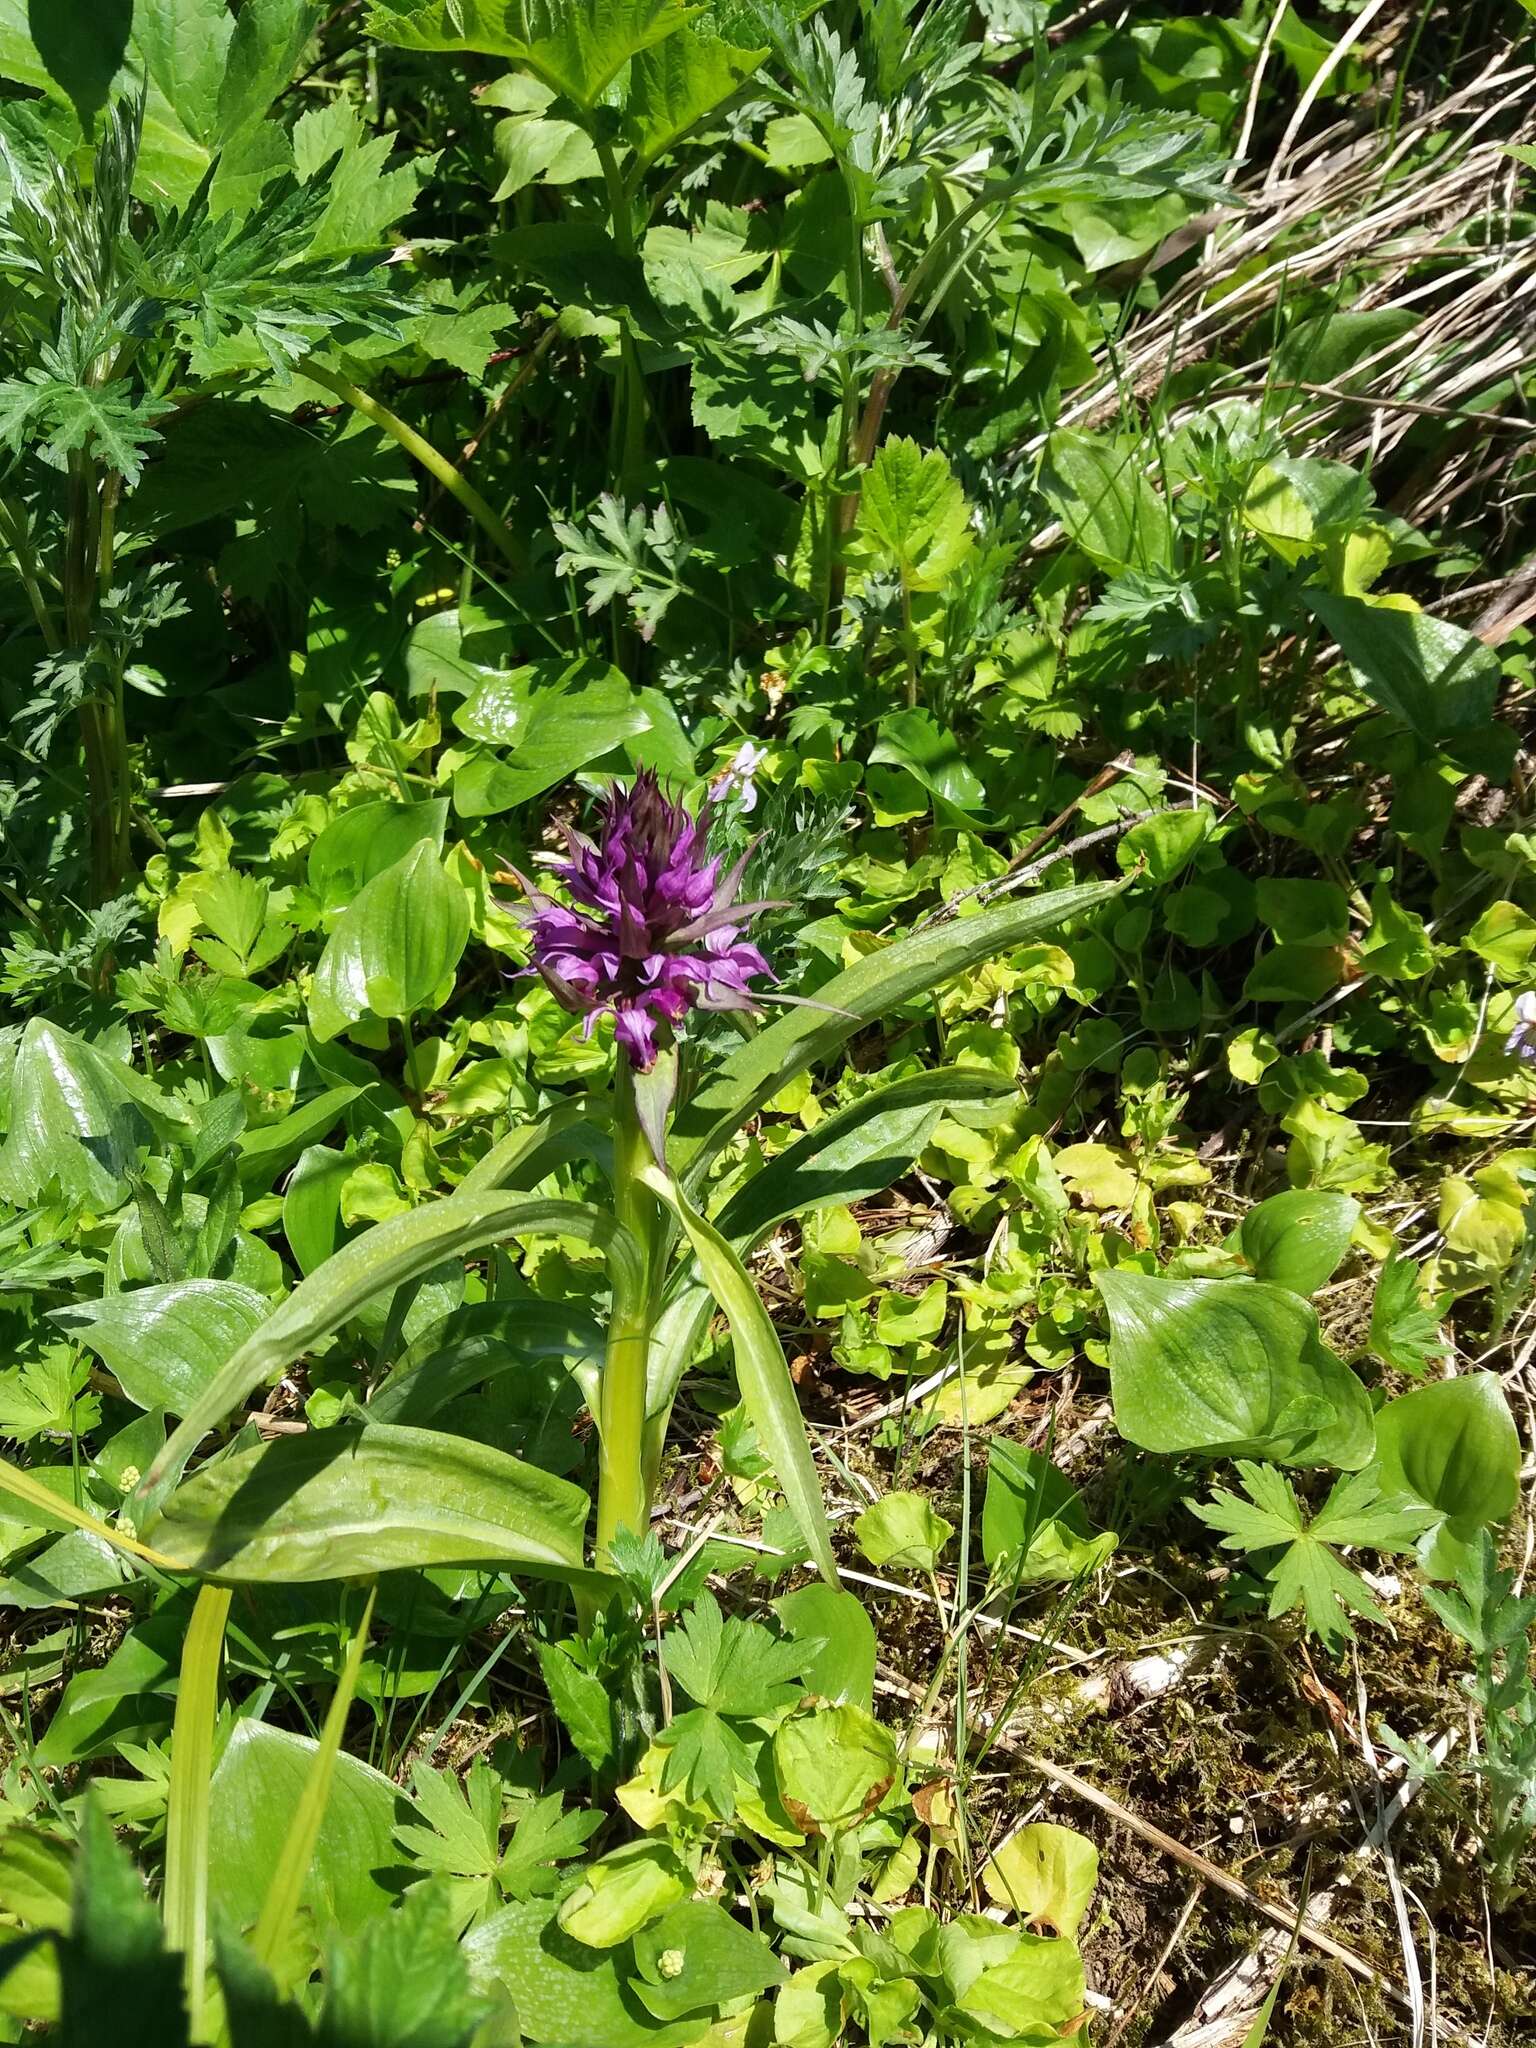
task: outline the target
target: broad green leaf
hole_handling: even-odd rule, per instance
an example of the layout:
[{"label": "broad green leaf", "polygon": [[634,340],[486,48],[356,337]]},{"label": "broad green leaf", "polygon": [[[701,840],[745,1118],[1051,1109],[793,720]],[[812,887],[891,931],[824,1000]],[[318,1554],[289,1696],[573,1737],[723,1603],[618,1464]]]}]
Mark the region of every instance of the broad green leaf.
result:
[{"label": "broad green leaf", "polygon": [[871,1710],[877,1649],[874,1628],[864,1604],[852,1593],[824,1583],[812,1583],[772,1603],[783,1627],[801,1646],[804,1659],[799,1675],[807,1691],[832,1704],[850,1703]]},{"label": "broad green leaf", "polygon": [[106,1213],[128,1199],[128,1178],[137,1172],[141,1150],[186,1128],[186,1111],[163,1095],[156,1085],[99,1047],[40,1017],[32,1018],[23,1032],[11,1076],[11,1124],[0,1154],[0,1197],[22,1208],[40,1204],[56,1189],[58,1199]]},{"label": "broad green leaf", "polygon": [[230,41],[217,106],[219,136],[226,143],[261,119],[272,102],[288,84],[299,57],[323,12],[320,0],[243,0]]},{"label": "broad green leaf", "polygon": [[563,1899],[557,1915],[560,1929],[588,1948],[606,1950],[627,1942],[639,1930],[687,1896],[691,1888],[690,1873],[667,1843],[655,1839],[629,1842],[586,1867],[581,1882]]},{"label": "broad green leaf", "polygon": [[982,1549],[993,1583],[1002,1586],[1040,1582],[1071,1583],[1096,1570],[1115,1550],[1118,1540],[1113,1531],[1094,1532],[1078,1493],[1067,1476],[1040,1452],[996,1436],[989,1445],[987,1481],[982,1520]]},{"label": "broad green leaf", "polygon": [[150,1526],[156,1546],[182,1568],[227,1581],[298,1583],[441,1565],[481,1563],[519,1567],[564,1578],[579,1574],[589,1501],[583,1489],[472,1439],[396,1425],[313,1430],[210,1461],[175,1491]]},{"label": "broad green leaf", "polygon": [[970,1068],[947,1067],[931,1070],[876,1088],[830,1115],[780,1153],[732,1195],[714,1220],[723,1237],[745,1249],[751,1249],[779,1222],[831,1203],[845,1204],[882,1191],[899,1179],[925,1148],[939,1122],[952,1108],[1013,1093],[1015,1084],[1001,1076]]},{"label": "broad green leaf", "polygon": [[[237,1721],[213,1776],[210,1811],[210,1907],[238,1929],[255,1923],[280,1864],[293,1815],[311,1775],[318,1746],[314,1740],[250,1719]],[[315,1925],[348,1937],[396,1902],[402,1872],[394,1828],[412,1816],[403,1794],[383,1775],[343,1750],[335,1759],[335,1773],[301,1895]]]},{"label": "broad green leaf", "polygon": [[1040,481],[1041,492],[1072,541],[1097,564],[1113,572],[1166,570],[1172,566],[1172,531],[1167,508],[1145,472],[1148,452],[1134,444],[1074,429],[1062,429],[1051,436]]},{"label": "broad green leaf", "polygon": [[639,1278],[639,1256],[632,1239],[599,1211],[572,1202],[462,1192],[375,1226],[347,1245],[302,1283],[238,1349],[173,1433],[135,1497],[138,1513],[146,1513],[182,1468],[195,1446],[256,1388],[274,1378],[358,1313],[373,1297],[420,1278],[445,1259],[501,1241],[515,1234],[572,1236],[602,1248],[611,1261],[627,1261],[633,1285]]},{"label": "broad green leaf", "polygon": [[282,1216],[284,1233],[300,1272],[307,1277],[337,1250],[343,1231],[340,1214],[341,1189],[360,1163],[354,1155],[318,1144],[306,1147],[300,1154],[284,1190]]},{"label": "broad green leaf", "polygon": [[1292,1190],[1269,1198],[1249,1211],[1230,1242],[1257,1279],[1277,1285],[1308,1298],[1329,1280],[1347,1250],[1361,1212],[1359,1203],[1347,1195],[1317,1190]]},{"label": "broad green leaf", "polygon": [[815,990],[816,1008],[797,1008],[735,1049],[696,1094],[675,1113],[668,1157],[689,1190],[696,1190],[710,1161],[740,1126],[798,1074],[829,1055],[869,1022],[887,1017],[913,997],[933,991],[986,958],[1013,951],[1115,896],[1120,883],[1089,883],[1006,904],[914,933],[866,957]]},{"label": "broad green leaf", "polygon": [[967,500],[942,451],[923,451],[915,441],[900,435],[886,439],[861,480],[857,526],[849,545],[850,557],[862,567],[893,573],[908,592],[938,591],[974,547]]},{"label": "broad green leaf", "polygon": [[935,796],[962,810],[974,810],[983,803],[985,794],[981,781],[967,761],[959,743],[949,729],[940,727],[927,710],[909,709],[888,714],[880,720],[876,742],[868,754],[871,763],[888,762],[903,768]]},{"label": "broad green leaf", "polygon": [[1035,1822],[1018,1829],[988,1860],[981,1870],[982,1885],[994,1903],[1012,1910],[1031,1927],[1070,1939],[1075,1938],[1098,1879],[1098,1851],[1089,1839],[1073,1829],[1048,1822]]},{"label": "broad green leaf", "polygon": [[797,1826],[811,1834],[839,1835],[856,1826],[876,1808],[894,1783],[901,1765],[893,1736],[862,1707],[848,1704],[798,1712],[779,1725],[773,1740],[774,1765],[783,1805]]},{"label": "broad green leaf", "polygon": [[[0,1906],[14,1924],[36,1932],[63,1933],[69,1926],[75,1852],[56,1836],[14,1820],[0,1834]],[[0,1954],[0,2010],[17,2019],[48,2021],[57,2019],[60,2005],[59,1957],[56,1948],[39,1944],[25,1950],[13,1939]]]},{"label": "broad green leaf", "polygon": [[737,48],[707,31],[688,26],[639,53],[631,66],[625,105],[625,132],[633,144],[638,165],[647,165],[666,152],[694,126],[727,102],[767,55],[766,48]]},{"label": "broad green leaf", "polygon": [[1332,946],[1343,943],[1349,935],[1349,903],[1343,887],[1324,879],[1261,876],[1255,884],[1255,900],[1258,917],[1283,945]]},{"label": "broad green leaf", "polygon": [[64,94],[73,105],[83,133],[89,139],[127,55],[134,10],[131,0],[99,0],[87,7],[36,5],[34,0],[24,10],[30,39],[45,72],[47,90]]},{"label": "broad green leaf", "polygon": [[487,755],[477,755],[455,773],[453,788],[454,809],[462,817],[490,816],[531,800],[650,728],[650,719],[637,694],[618,671],[598,664],[582,664],[572,674],[595,670],[593,681],[537,690],[528,698],[526,719],[506,761]]},{"label": "broad green leaf", "polygon": [[130,1400],[143,1409],[159,1408],[178,1416],[188,1411],[239,1347],[271,1312],[271,1303],[255,1291],[230,1281],[192,1279],[123,1290],[52,1314],[99,1354]]},{"label": "broad green leaf", "polygon": [[1265,462],[1253,477],[1243,507],[1243,522],[1290,565],[1321,546],[1328,530],[1357,525],[1367,513],[1370,501],[1369,486],[1359,474],[1344,464],[1313,458]]},{"label": "broad green leaf", "polygon": [[372,802],[347,809],[324,828],[312,844],[307,859],[307,879],[325,912],[350,904],[365,885],[426,840],[441,852],[449,808],[446,797],[409,805],[385,801]]},{"label": "broad green leaf", "polygon": [[345,1085],[327,1089],[272,1123],[244,1128],[236,1141],[241,1182],[249,1190],[268,1188],[319,1139],[335,1129],[343,1111],[363,1093],[359,1087]]},{"label": "broad green leaf", "polygon": [[415,6],[396,0],[377,0],[368,17],[368,33],[379,41],[414,50],[479,51],[521,63],[549,87],[585,111],[593,108],[626,65],[645,51],[683,28],[696,11],[670,0],[419,0]]},{"label": "broad green leaf", "polygon": [[716,1899],[694,1898],[680,1902],[635,1937],[634,1949],[638,1975],[630,1981],[633,1993],[658,2020],[667,2021],[737,2003],[785,1981],[786,1967],[774,1954],[765,1937],[738,1921]]},{"label": "broad green leaf", "polygon": [[1111,1389],[1117,1427],[1125,1438],[1146,1451],[1265,1457],[1290,1465],[1328,1465],[1354,1471],[1370,1460],[1374,1439],[1370,1400],[1358,1378],[1320,1339],[1315,1311],[1287,1289],[1247,1279],[1175,1280],[1114,1269],[1095,1279],[1109,1313]]},{"label": "broad green leaf", "polygon": [[1429,744],[1471,735],[1490,724],[1502,674],[1497,654],[1467,630],[1416,609],[1408,610],[1308,587],[1304,594],[1309,608],[1337,642],[1358,683],[1372,699]]},{"label": "broad green leaf", "polygon": [[1462,943],[1491,965],[1503,981],[1528,981],[1531,977],[1531,962],[1536,953],[1536,918],[1512,901],[1502,899],[1490,905],[1466,934]]},{"label": "broad green leaf", "polygon": [[1177,877],[1209,834],[1215,818],[1204,806],[1166,810],[1135,824],[1116,844],[1116,862],[1127,874],[1143,869],[1150,880],[1160,885]]},{"label": "broad green leaf", "polygon": [[854,1524],[855,1535],[865,1556],[879,1570],[895,1567],[932,1573],[954,1532],[954,1525],[938,1514],[924,1494],[900,1489],[887,1494],[860,1513]]},{"label": "broad green leaf", "polygon": [[1032,2042],[1059,2039],[1061,2028],[1084,2012],[1084,1970],[1076,1945],[1067,1938],[1048,1938],[1022,1933],[1010,1956],[985,1968],[966,1985],[956,2002],[961,2013],[981,2021],[989,2034]]},{"label": "broad green leaf", "polygon": [[228,62],[230,44],[235,24],[224,0],[136,0],[133,9],[133,40],[150,76],[188,133],[203,145],[211,145],[215,138],[220,90]]},{"label": "broad green leaf", "polygon": [[464,890],[446,874],[434,844],[423,839],[411,852],[369,881],[336,923],[316,969],[309,996],[309,1021],[316,1037],[324,1043],[366,1015],[407,1019],[446,1000],[469,934],[470,908]]},{"label": "broad green leaf", "polygon": [[737,1376],[743,1403],[824,1580],[837,1582],[821,1489],[793,1380],[777,1333],[738,1254],[709,1222],[694,1210],[670,1177],[650,1168],[642,1176],[674,1213],[691,1245],[708,1286],[730,1324]]},{"label": "broad green leaf", "polygon": [[703,2030],[697,2020],[658,2024],[628,1989],[633,1970],[626,1951],[603,1951],[585,1947],[557,1926],[553,1901],[537,1900],[510,1906],[467,1934],[462,1947],[474,1979],[486,1988],[506,1992],[514,2001],[520,2026],[529,2041],[581,2044],[581,2048],[684,2048],[700,2039]]},{"label": "broad green leaf", "polygon": [[[1369,312],[1331,311],[1302,320],[1286,333],[1275,350],[1272,366],[1276,378],[1328,384],[1344,382],[1356,366],[1418,327],[1420,316],[1411,308],[1384,307]],[[1379,365],[1370,374],[1382,375]]]},{"label": "broad green leaf", "polygon": [[1441,1518],[1427,1533],[1422,1560],[1430,1577],[1449,1578],[1483,1528],[1503,1522],[1517,1504],[1521,1455],[1518,1434],[1497,1374],[1478,1371],[1412,1390],[1385,1405],[1376,1418],[1377,1456],[1383,1487],[1403,1490]]}]

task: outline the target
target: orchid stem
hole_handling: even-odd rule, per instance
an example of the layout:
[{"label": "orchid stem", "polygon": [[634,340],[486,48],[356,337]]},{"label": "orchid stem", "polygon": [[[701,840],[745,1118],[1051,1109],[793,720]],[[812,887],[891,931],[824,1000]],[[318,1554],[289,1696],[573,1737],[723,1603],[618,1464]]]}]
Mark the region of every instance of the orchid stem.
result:
[{"label": "orchid stem", "polygon": [[640,1179],[650,1154],[636,1104],[632,1073],[621,1051],[614,1090],[614,1205],[616,1218],[642,1248],[644,1260],[640,1286],[633,1294],[616,1279],[599,1400],[599,1474],[596,1539],[597,1566],[608,1568],[612,1539],[623,1528],[640,1537],[648,1527],[650,1500],[645,1472],[644,1445],[656,1243],[660,1218],[659,1204]]}]

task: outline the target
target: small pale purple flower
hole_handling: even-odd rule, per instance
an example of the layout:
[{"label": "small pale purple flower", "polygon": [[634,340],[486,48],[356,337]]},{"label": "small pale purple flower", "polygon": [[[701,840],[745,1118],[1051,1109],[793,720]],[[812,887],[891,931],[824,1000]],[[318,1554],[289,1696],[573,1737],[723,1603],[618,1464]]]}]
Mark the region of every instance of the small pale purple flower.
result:
[{"label": "small pale purple flower", "polygon": [[709,803],[697,818],[666,796],[653,772],[642,768],[628,791],[613,786],[605,801],[597,843],[568,829],[569,859],[553,868],[579,907],[570,909],[525,883],[532,906],[533,964],[566,1010],[585,1017],[588,1036],[602,1013],[613,1015],[617,1040],[636,1069],[650,1070],[666,1034],[680,1025],[690,1009],[745,1010],[755,1007],[748,983],[772,972],[758,948],[740,936],[747,922],[765,903],[736,903],[746,855],[722,877],[720,858],[708,855]]},{"label": "small pale purple flower", "polygon": [[1515,1024],[1506,1041],[1505,1051],[1528,1061],[1536,1061],[1536,991],[1524,991],[1515,1000]]},{"label": "small pale purple flower", "polygon": [[713,803],[733,794],[738,808],[744,814],[749,814],[755,808],[758,798],[755,780],[756,774],[767,757],[767,750],[755,746],[751,741],[744,741],[719,776],[710,786],[709,795]]}]

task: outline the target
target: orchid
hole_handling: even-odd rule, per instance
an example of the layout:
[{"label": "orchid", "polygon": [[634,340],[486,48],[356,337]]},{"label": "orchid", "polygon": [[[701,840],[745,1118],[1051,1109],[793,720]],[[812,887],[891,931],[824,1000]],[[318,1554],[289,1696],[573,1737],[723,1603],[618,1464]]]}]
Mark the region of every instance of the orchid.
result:
[{"label": "orchid", "polygon": [[708,855],[709,801],[696,816],[666,796],[654,772],[641,768],[628,791],[614,785],[605,802],[597,843],[568,828],[569,858],[553,869],[579,908],[569,908],[528,883],[535,967],[565,1009],[584,1017],[587,1036],[605,1013],[613,1018],[617,1042],[636,1071],[650,1072],[660,1050],[693,1008],[714,1011],[753,1009],[750,981],[772,973],[759,948],[741,936],[747,921],[766,904],[736,902],[747,855],[722,876],[722,859]]}]

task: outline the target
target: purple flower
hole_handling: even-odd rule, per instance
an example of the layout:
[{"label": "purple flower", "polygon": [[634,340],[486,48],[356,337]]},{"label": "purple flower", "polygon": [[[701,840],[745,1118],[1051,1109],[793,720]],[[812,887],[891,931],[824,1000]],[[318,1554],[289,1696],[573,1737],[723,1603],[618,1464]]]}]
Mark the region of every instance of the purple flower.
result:
[{"label": "purple flower", "polygon": [[691,1008],[719,1011],[752,1009],[749,981],[772,973],[758,948],[740,936],[748,919],[766,904],[735,902],[746,855],[722,878],[720,858],[707,855],[708,802],[697,818],[665,796],[654,772],[641,768],[627,792],[614,785],[605,800],[598,843],[568,829],[569,859],[553,869],[580,908],[568,908],[524,882],[532,908],[533,964],[566,1010],[585,1016],[587,1035],[604,1012],[614,1017],[616,1038],[637,1070],[650,1070],[666,1032],[677,1028]]},{"label": "purple flower", "polygon": [[1536,1061],[1536,992],[1526,991],[1517,996],[1515,1004],[1515,1024],[1506,1041],[1505,1052],[1529,1061]]}]

